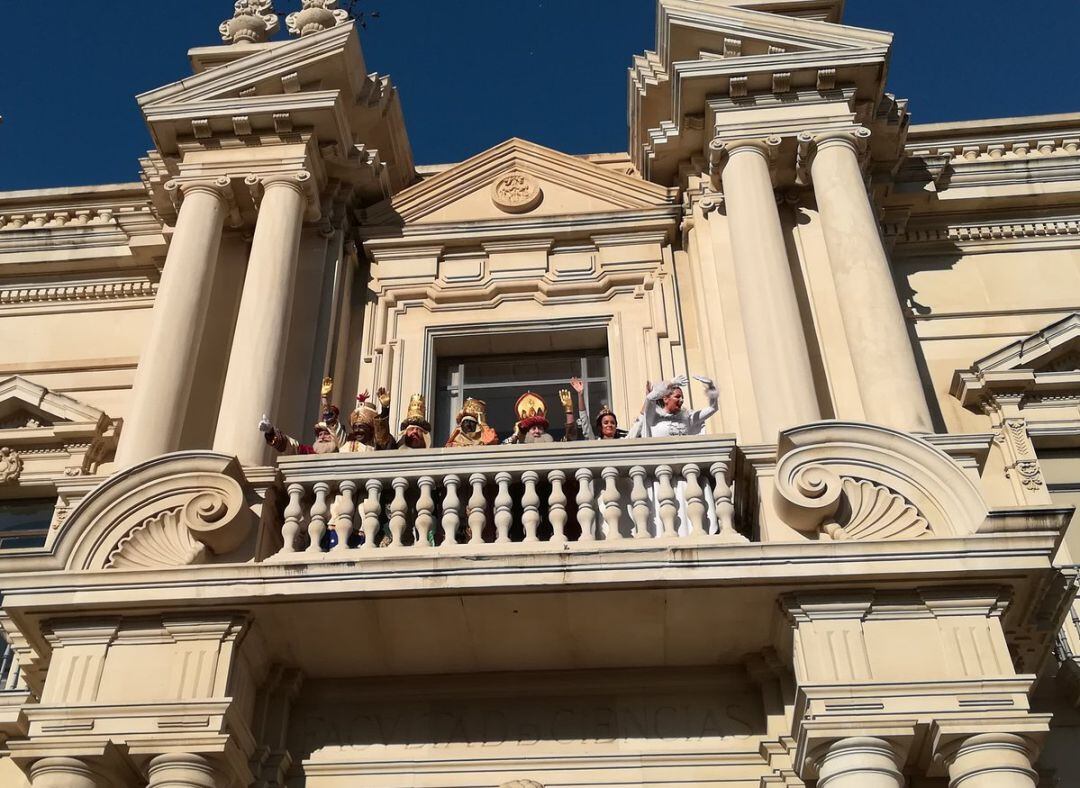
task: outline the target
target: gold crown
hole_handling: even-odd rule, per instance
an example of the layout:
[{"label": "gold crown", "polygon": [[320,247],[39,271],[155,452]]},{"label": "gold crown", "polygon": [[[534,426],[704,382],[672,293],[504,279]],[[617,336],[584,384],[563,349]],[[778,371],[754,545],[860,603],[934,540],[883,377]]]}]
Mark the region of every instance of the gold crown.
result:
[{"label": "gold crown", "polygon": [[350,416],[350,424],[353,428],[364,424],[374,427],[378,412],[374,405],[367,401],[359,403]]},{"label": "gold crown", "polygon": [[517,403],[514,407],[517,412],[517,421],[524,421],[535,417],[540,419],[544,419],[548,418],[548,406],[544,405],[544,400],[535,392],[528,391],[517,398]]},{"label": "gold crown", "polygon": [[408,407],[405,419],[401,422],[401,430],[409,426],[416,426],[426,431],[430,431],[430,425],[426,418],[426,401],[424,395],[420,394],[414,394],[411,398]]},{"label": "gold crown", "polygon": [[486,402],[471,397],[466,399],[462,407],[457,416],[457,421],[459,425],[463,418],[470,416],[476,420],[479,424],[486,424]]}]

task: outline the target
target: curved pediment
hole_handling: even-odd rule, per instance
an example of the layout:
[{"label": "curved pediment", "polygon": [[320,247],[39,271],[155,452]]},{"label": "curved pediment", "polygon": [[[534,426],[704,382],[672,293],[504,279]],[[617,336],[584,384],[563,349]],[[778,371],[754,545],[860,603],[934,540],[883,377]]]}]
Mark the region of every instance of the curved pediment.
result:
[{"label": "curved pediment", "polygon": [[252,558],[251,542],[257,517],[252,509],[258,500],[235,457],[207,451],[186,451],[158,457],[114,475],[90,492],[69,515],[58,541],[68,570],[91,571],[106,569],[159,569],[205,563],[216,557],[240,562]]},{"label": "curved pediment", "polygon": [[614,162],[604,163],[569,155],[523,140],[514,138],[437,174],[372,207],[366,214],[366,225],[430,224],[616,212],[670,206],[676,198],[671,191],[634,175],[628,159],[620,166]]}]

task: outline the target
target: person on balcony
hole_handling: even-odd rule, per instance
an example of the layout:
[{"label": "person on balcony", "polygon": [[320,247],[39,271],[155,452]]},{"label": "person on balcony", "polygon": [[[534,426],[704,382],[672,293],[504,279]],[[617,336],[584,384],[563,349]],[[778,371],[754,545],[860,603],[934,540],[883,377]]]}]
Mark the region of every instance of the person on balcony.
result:
[{"label": "person on balcony", "polygon": [[590,420],[587,408],[584,403],[584,385],[579,377],[571,377],[570,384],[576,393],[578,415],[576,425],[581,438],[585,440],[608,440],[625,438],[629,433],[625,430],[619,429],[617,418],[613,411],[604,403],[601,408],[595,420]]},{"label": "person on balcony", "polygon": [[357,406],[349,417],[349,431],[340,439],[339,452],[344,453],[361,453],[394,448],[389,426],[389,413],[390,397],[387,389],[381,388],[376,392],[380,403],[378,408],[370,401],[368,391],[361,392],[357,397]]},{"label": "person on balcony", "polygon": [[426,419],[426,408],[425,397],[421,394],[414,394],[410,400],[406,416],[400,425],[401,433],[395,443],[396,448],[413,450],[431,448],[431,429],[430,424]]},{"label": "person on balcony", "polygon": [[[555,442],[555,438],[548,432],[550,424],[546,416],[546,403],[538,394],[528,391],[519,398],[515,406],[518,418],[514,434],[502,442],[506,444],[526,444]],[[572,441],[578,439],[577,426],[574,418],[572,401],[568,390],[562,390],[558,393],[566,415],[564,441]]]},{"label": "person on balcony", "polygon": [[450,435],[446,443],[446,447],[466,447],[490,445],[499,445],[499,439],[495,430],[486,423],[486,402],[473,398],[467,398],[462,408],[458,413],[456,419],[457,426]]},{"label": "person on balcony", "polygon": [[257,426],[263,434],[267,444],[283,455],[327,454],[338,451],[340,427],[338,423],[339,409],[330,403],[333,381],[328,377],[323,379],[320,391],[321,420],[315,424],[315,439],[313,444],[303,444],[274,426],[265,413]]},{"label": "person on balcony", "polygon": [[694,379],[704,384],[708,403],[706,407],[698,410],[689,410],[684,407],[684,388],[689,384],[686,376],[679,376],[669,381],[662,381],[654,385],[646,397],[642,417],[629,437],[667,437],[702,434],[707,420],[718,411],[718,400],[719,394],[714,382],[710,378],[694,375]]}]

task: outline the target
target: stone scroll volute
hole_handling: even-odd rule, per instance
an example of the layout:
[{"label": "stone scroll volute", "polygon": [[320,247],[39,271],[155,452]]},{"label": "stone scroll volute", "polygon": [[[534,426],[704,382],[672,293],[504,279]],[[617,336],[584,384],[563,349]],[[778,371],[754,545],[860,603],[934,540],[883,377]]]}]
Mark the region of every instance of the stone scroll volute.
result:
[{"label": "stone scroll volute", "polygon": [[917,538],[925,536],[956,536],[976,533],[986,518],[988,508],[978,488],[959,465],[943,452],[919,438],[875,425],[830,420],[783,431],[780,436],[772,502],[782,523],[801,533],[834,540],[872,540]]},{"label": "stone scroll volute", "polygon": [[225,556],[230,561],[247,561],[257,518],[252,508],[258,501],[235,458],[211,452],[190,451],[164,455],[130,469],[122,475],[110,478],[86,496],[67,519],[59,539],[69,541],[68,569],[81,570],[164,568],[202,563]]}]

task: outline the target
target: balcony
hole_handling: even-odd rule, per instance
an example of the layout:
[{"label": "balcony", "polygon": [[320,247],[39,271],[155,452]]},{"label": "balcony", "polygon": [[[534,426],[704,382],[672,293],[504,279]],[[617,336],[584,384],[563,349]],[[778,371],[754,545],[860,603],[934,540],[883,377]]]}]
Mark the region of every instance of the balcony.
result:
[{"label": "balcony", "polygon": [[736,531],[731,480],[735,441],[724,438],[697,438],[608,441],[391,452],[362,455],[330,455],[281,458],[278,465],[289,500],[283,515],[280,550],[268,559],[275,562],[365,560],[411,552],[470,554],[513,551],[518,544],[536,551],[561,551],[587,545],[592,548],[656,544],[656,540],[689,544],[746,542],[747,536]]}]

